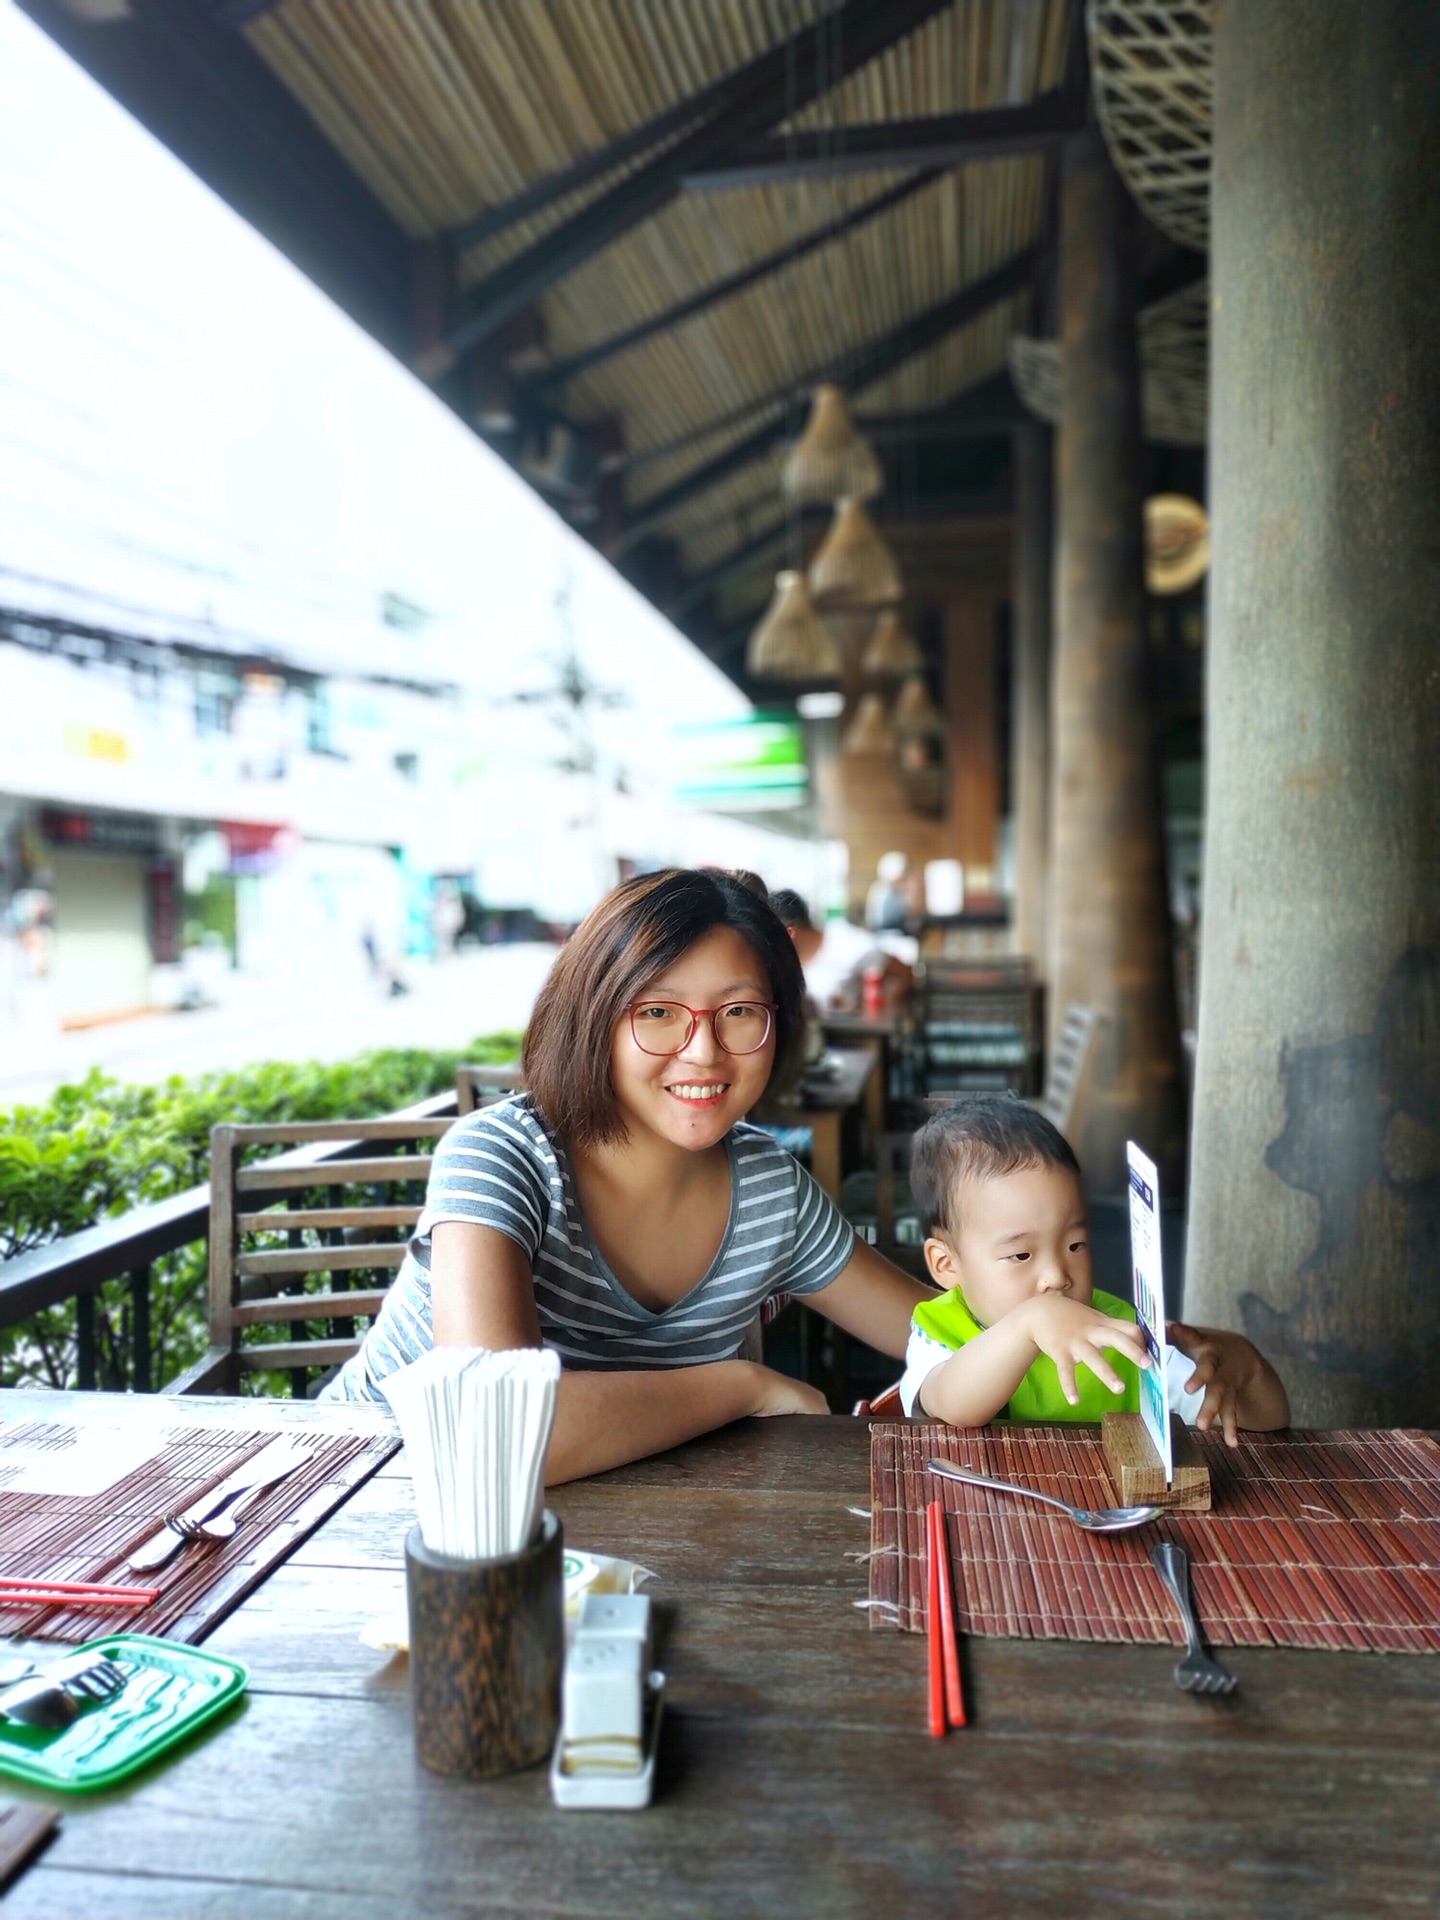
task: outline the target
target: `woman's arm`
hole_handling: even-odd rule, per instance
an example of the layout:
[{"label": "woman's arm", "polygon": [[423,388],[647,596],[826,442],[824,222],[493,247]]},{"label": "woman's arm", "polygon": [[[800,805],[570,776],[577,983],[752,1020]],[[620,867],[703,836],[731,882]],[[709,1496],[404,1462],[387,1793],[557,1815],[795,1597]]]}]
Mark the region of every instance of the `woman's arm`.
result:
[{"label": "woman's arm", "polygon": [[[546,1469],[548,1486],[590,1475],[664,1450],[746,1415],[798,1412],[826,1414],[828,1407],[819,1392],[753,1363],[737,1360],[679,1368],[618,1372],[563,1369]],[[438,1222],[432,1231],[432,1301],[435,1344],[507,1349],[542,1345],[530,1263],[521,1247],[500,1231],[474,1223]]]},{"label": "woman's arm", "polygon": [[798,1300],[875,1348],[900,1360],[905,1356],[913,1310],[920,1301],[933,1298],[935,1290],[909,1277],[857,1236],[851,1257],[834,1281],[817,1293],[797,1296]]}]

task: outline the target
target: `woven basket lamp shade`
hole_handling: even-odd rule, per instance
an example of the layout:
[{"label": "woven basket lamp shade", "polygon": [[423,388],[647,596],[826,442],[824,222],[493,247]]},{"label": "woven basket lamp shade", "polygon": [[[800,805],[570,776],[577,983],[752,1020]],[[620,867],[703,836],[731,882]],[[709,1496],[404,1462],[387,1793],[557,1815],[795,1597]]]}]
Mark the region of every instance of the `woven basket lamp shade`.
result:
[{"label": "woven basket lamp shade", "polygon": [[920,647],[905,627],[897,610],[889,609],[880,615],[860,661],[862,671],[875,677],[897,679],[921,670],[924,663]]},{"label": "woven basket lamp shade", "polygon": [[928,735],[943,739],[947,729],[944,715],[932,699],[922,675],[915,672],[906,679],[896,700],[893,718],[896,731],[905,734]]},{"label": "woven basket lamp shade", "polygon": [[840,745],[842,754],[852,756],[893,756],[897,746],[896,736],[891,726],[884,697],[877,692],[867,692],[861,696],[852,719],[842,736]]},{"label": "woven basket lamp shade", "polygon": [[781,478],[782,490],[790,499],[802,503],[826,503],[845,495],[867,500],[882,491],[883,475],[878,459],[866,441],[857,434],[850,419],[841,390],[830,384],[815,388],[810,419],[801,437],[784,462]]},{"label": "woven basket lamp shade", "polygon": [[810,565],[809,580],[813,600],[823,613],[838,611],[877,610],[898,603],[903,595],[903,582],[895,558],[859,500],[848,496],[838,500],[831,526]]},{"label": "woven basket lamp shade", "polygon": [[803,573],[788,570],[777,575],[775,596],[751,636],[747,649],[746,669],[753,677],[789,680],[811,680],[837,677],[841,664],[835,643],[813,606]]}]

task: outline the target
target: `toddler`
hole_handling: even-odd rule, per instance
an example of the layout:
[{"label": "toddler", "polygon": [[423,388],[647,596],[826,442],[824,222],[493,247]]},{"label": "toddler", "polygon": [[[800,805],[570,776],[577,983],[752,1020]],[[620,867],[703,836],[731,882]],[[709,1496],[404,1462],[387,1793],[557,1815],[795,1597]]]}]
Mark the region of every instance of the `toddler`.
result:
[{"label": "toddler", "polygon": [[[1093,1287],[1080,1168],[1072,1150],[1049,1120],[1013,1096],[978,1096],[931,1118],[914,1142],[911,1184],[921,1218],[928,1271],[944,1293],[915,1307],[900,1392],[904,1408],[959,1426],[979,1426],[1002,1414],[1020,1420],[1099,1420],[1105,1410],[1139,1411],[1138,1370],[1151,1362],[1131,1305]],[[1257,1349],[1240,1334],[1168,1323],[1170,1348],[1166,1395],[1171,1409],[1203,1430],[1219,1422],[1228,1445],[1238,1445],[1238,1429],[1282,1428],[1290,1417],[1284,1385]]]}]

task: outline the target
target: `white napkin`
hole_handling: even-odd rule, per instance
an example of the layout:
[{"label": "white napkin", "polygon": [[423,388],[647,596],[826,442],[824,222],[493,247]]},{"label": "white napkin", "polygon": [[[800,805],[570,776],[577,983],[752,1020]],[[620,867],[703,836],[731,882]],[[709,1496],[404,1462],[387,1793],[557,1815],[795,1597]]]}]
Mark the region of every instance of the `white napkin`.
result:
[{"label": "white napkin", "polygon": [[555,1353],[533,1348],[499,1351],[477,1348],[437,1347],[381,1382],[399,1424],[411,1468],[422,1539],[431,1551],[464,1560],[484,1560],[517,1553],[538,1537],[543,1512],[544,1468],[554,1417],[560,1362]]}]

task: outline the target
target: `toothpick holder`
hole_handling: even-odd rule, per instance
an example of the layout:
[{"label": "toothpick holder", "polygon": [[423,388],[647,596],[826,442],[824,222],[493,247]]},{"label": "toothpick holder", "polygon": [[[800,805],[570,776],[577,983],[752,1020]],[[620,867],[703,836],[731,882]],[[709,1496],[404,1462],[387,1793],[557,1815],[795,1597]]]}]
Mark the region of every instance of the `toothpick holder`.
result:
[{"label": "toothpick holder", "polygon": [[562,1532],[558,1517],[546,1510],[537,1542],[518,1554],[487,1561],[465,1561],[434,1553],[425,1544],[418,1525],[411,1529],[405,1548],[413,1714],[418,1757],[429,1771],[445,1775],[479,1779],[517,1771],[548,1758],[558,1735],[564,1650]]}]

